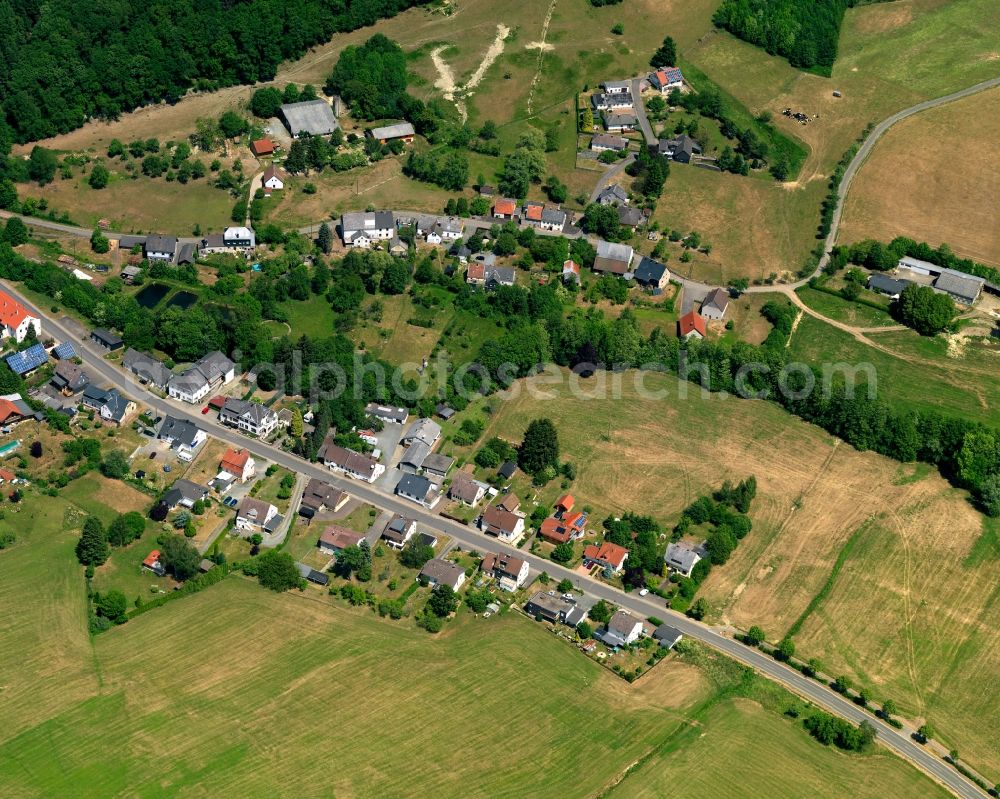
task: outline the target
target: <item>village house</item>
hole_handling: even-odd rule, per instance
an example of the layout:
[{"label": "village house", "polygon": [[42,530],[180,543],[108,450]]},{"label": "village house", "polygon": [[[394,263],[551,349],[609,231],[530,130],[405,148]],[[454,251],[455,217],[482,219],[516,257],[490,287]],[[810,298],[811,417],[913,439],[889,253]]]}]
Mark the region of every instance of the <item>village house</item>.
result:
[{"label": "village house", "polygon": [[523,559],[508,553],[489,553],[483,559],[480,567],[482,572],[495,578],[502,591],[514,592],[524,586],[529,575],[529,563]]},{"label": "village house", "polygon": [[404,446],[409,446],[416,442],[421,442],[431,448],[435,445],[440,438],[441,434],[441,427],[436,422],[429,418],[418,418],[411,424],[402,437],[401,442]]},{"label": "village house", "polygon": [[365,409],[366,415],[371,416],[385,423],[405,424],[409,417],[409,412],[404,408],[384,406],[373,403],[369,403]]},{"label": "village house", "polygon": [[426,477],[413,474],[404,474],[397,484],[394,493],[399,496],[431,509],[437,504],[441,496],[438,488],[431,480]]},{"label": "village house", "polygon": [[277,508],[271,504],[253,497],[246,497],[241,502],[237,514],[235,524],[236,529],[246,533],[253,533],[257,532],[268,533],[274,532],[282,521],[282,517],[278,513]]},{"label": "village house", "polygon": [[646,213],[643,209],[621,205],[617,207],[619,224],[624,227],[634,229],[646,223],[647,219]]},{"label": "village house", "polygon": [[606,81],[601,83],[601,88],[605,94],[614,94],[631,93],[632,89],[632,84],[630,80],[622,80],[618,81]]},{"label": "village house", "polygon": [[284,104],[280,107],[280,115],[292,138],[299,138],[304,132],[314,136],[327,136],[333,133],[339,126],[333,109],[329,103],[320,99]]},{"label": "village house", "polygon": [[377,127],[367,131],[366,135],[380,142],[381,144],[385,144],[393,140],[400,140],[406,143],[412,143],[416,134],[414,126],[408,122],[400,122],[389,125]]},{"label": "village house", "polygon": [[234,398],[227,398],[219,414],[219,419],[221,423],[262,439],[267,438],[278,426],[279,420],[276,412],[260,403],[251,402]]},{"label": "village house", "polygon": [[284,188],[286,177],[282,171],[277,168],[274,164],[270,164],[265,170],[262,179],[263,188],[267,191],[283,190]]},{"label": "village house", "polygon": [[48,363],[48,354],[41,343],[31,345],[25,349],[8,355],[5,359],[8,366],[15,373],[23,378]]},{"label": "village house", "polygon": [[32,408],[17,394],[12,394],[4,397],[0,397],[0,425],[8,427],[32,416],[33,412]]},{"label": "village house", "polygon": [[89,378],[80,365],[68,360],[59,360],[56,364],[51,381],[52,385],[65,396],[71,396],[83,390],[89,383]]},{"label": "village house", "polygon": [[192,404],[198,402],[212,390],[219,388],[235,379],[235,363],[218,351],[213,351],[202,357],[186,370],[178,375],[174,375],[168,380],[167,389],[169,396]]},{"label": "village house", "polygon": [[336,524],[325,527],[317,543],[318,548],[323,553],[336,556],[348,548],[358,546],[366,537],[362,534]]},{"label": "village house", "polygon": [[494,505],[486,508],[480,517],[478,523],[479,529],[486,534],[496,537],[504,543],[514,543],[521,537],[524,531],[524,517],[520,515]]},{"label": "village house", "polygon": [[446,585],[456,591],[463,585],[466,579],[465,570],[458,566],[442,558],[433,558],[426,562],[419,573],[418,578],[434,588],[440,585]]},{"label": "village house", "polygon": [[340,225],[340,232],[345,246],[360,247],[366,249],[371,247],[375,241],[390,241],[396,234],[396,225],[393,211],[383,210],[368,212],[355,212],[342,214]]},{"label": "village house", "polygon": [[666,624],[661,624],[655,630],[652,637],[659,642],[660,646],[670,650],[683,638],[683,634],[675,628]]},{"label": "village house", "polygon": [[197,501],[204,500],[208,495],[208,489],[189,480],[179,478],[163,496],[161,502],[169,508],[180,507],[191,509]]},{"label": "village house", "polygon": [[166,415],[157,433],[157,438],[167,442],[171,448],[177,451],[179,457],[187,461],[194,452],[207,438],[207,432],[199,428],[192,422]]},{"label": "village house", "polygon": [[581,280],[581,272],[580,265],[571,259],[570,259],[563,262],[562,277],[564,283],[575,283],[579,284]]},{"label": "village house", "polygon": [[350,477],[372,483],[385,472],[385,466],[371,457],[334,444],[331,439],[327,440],[318,452],[318,458],[326,466],[336,472],[343,473]]},{"label": "village house", "polygon": [[643,635],[643,621],[624,610],[618,610],[610,618],[601,636],[604,643],[611,647],[622,647],[636,642]]},{"label": "village house", "polygon": [[583,555],[584,565],[589,568],[597,566],[615,573],[621,572],[628,557],[628,550],[621,546],[608,541],[605,541],[598,545],[589,545],[585,547]]},{"label": "village house", "polygon": [[721,288],[716,288],[710,292],[702,302],[701,311],[701,316],[706,319],[718,321],[723,319],[728,309],[729,301],[729,295],[727,291]]},{"label": "village house", "polygon": [[209,234],[202,239],[200,249],[201,253],[206,254],[225,253],[242,255],[248,257],[252,254],[256,246],[256,234],[251,228],[243,226],[229,226],[221,234],[215,233]]},{"label": "village house", "polygon": [[417,524],[415,520],[406,518],[397,514],[390,521],[383,532],[382,537],[388,546],[397,550],[401,550],[412,537],[416,531]]},{"label": "village house", "polygon": [[507,198],[502,198],[495,201],[493,208],[493,216],[497,219],[512,219],[517,211],[517,204],[515,200]]},{"label": "village house", "polygon": [[637,117],[631,113],[619,113],[603,112],[602,117],[605,129],[610,132],[622,132],[635,130],[637,124]]},{"label": "village house", "polygon": [[603,189],[599,194],[597,200],[598,204],[605,206],[621,206],[628,205],[629,201],[628,195],[624,188],[618,184],[611,184]]},{"label": "village house", "polygon": [[31,330],[37,338],[41,335],[41,322],[40,317],[34,315],[28,311],[26,307],[5,292],[0,291],[0,340],[11,338],[18,343],[23,342]]},{"label": "village house", "polygon": [[128,347],[122,361],[123,368],[138,377],[141,382],[162,390],[166,390],[167,385],[173,374],[162,363],[151,356]]},{"label": "village house", "polygon": [[630,245],[619,243],[614,243],[601,240],[597,242],[596,255],[593,270],[599,273],[608,273],[621,276],[629,272],[634,256],[634,250]]},{"label": "village house", "polygon": [[662,291],[669,284],[670,274],[665,265],[650,258],[643,256],[634,272],[634,278],[639,285],[655,292]]},{"label": "village house", "polygon": [[689,578],[694,568],[703,557],[699,549],[682,542],[676,542],[668,545],[664,557],[668,569]]},{"label": "village house", "polygon": [[153,549],[142,562],[142,568],[151,572],[160,578],[166,574],[166,570],[160,560],[160,551],[157,549]]},{"label": "village house", "polygon": [[683,85],[683,76],[680,68],[670,66],[658,69],[649,76],[649,82],[651,86],[662,94],[667,95],[674,89],[681,89]]},{"label": "village house", "polygon": [[603,112],[617,110],[623,110],[635,108],[631,93],[627,92],[610,94],[606,93],[597,93],[591,96],[591,103],[594,110]]},{"label": "village house", "polygon": [[177,237],[173,236],[150,235],[145,239],[144,246],[144,254],[146,259],[150,261],[158,261],[166,263],[172,263],[175,257],[178,241]]},{"label": "village house", "polygon": [[475,480],[465,472],[459,471],[454,476],[448,491],[448,498],[474,508],[483,498],[486,489],[483,484]]},{"label": "village house", "polygon": [[304,488],[298,512],[306,518],[312,518],[315,514],[328,510],[335,512],[340,510],[349,501],[349,495],[345,492],[316,478],[311,478]]},{"label": "village house", "polygon": [[593,136],[590,143],[590,149],[597,152],[602,152],[610,150],[618,152],[627,150],[629,142],[626,138],[609,134],[600,133]]},{"label": "village house", "polygon": [[698,142],[686,134],[682,134],[674,139],[660,139],[657,146],[657,153],[680,163],[689,163],[694,156],[702,154],[702,147]]},{"label": "village house", "polygon": [[516,281],[516,270],[511,267],[500,267],[479,261],[468,264],[466,276],[466,282],[472,285],[480,286],[491,289],[501,285],[513,286]]},{"label": "village house", "polygon": [[102,422],[117,426],[121,426],[136,410],[136,403],[123,396],[117,389],[101,389],[91,384],[85,387],[82,394],[82,402],[85,406],[96,410],[99,414]]},{"label": "village house", "polygon": [[575,602],[558,596],[554,591],[538,591],[524,604],[524,611],[527,615],[537,619],[541,618],[552,623],[561,623],[574,627],[586,618],[586,611],[577,606]]},{"label": "village house", "polygon": [[693,337],[699,339],[705,338],[707,331],[705,319],[695,311],[693,309],[679,318],[678,322],[679,336],[683,339],[687,340]]},{"label": "village house", "polygon": [[902,279],[895,279],[883,274],[875,273],[868,276],[867,288],[872,291],[886,295],[893,299],[898,299],[904,288],[913,281]]},{"label": "village house", "polygon": [[246,449],[228,448],[220,461],[220,469],[232,475],[241,483],[245,483],[255,476],[255,460]]},{"label": "village house", "polygon": [[455,462],[455,458],[437,453],[431,453],[424,458],[421,469],[422,468],[424,474],[439,482],[445,478]]}]

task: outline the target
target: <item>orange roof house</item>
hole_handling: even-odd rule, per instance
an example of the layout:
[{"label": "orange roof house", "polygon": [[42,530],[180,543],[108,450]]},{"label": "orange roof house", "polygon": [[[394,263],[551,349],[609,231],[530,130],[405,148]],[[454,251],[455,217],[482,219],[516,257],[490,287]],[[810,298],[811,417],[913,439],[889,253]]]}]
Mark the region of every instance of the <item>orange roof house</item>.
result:
[{"label": "orange roof house", "polygon": [[572,494],[565,494],[556,501],[555,506],[556,510],[564,513],[572,510],[575,503]]},{"label": "orange roof house", "polygon": [[20,418],[22,415],[15,404],[11,400],[5,399],[0,399],[0,423],[4,423],[13,417]]},{"label": "orange roof house", "polygon": [[621,571],[628,556],[628,550],[611,542],[605,541],[599,545],[589,545],[584,550],[583,557],[586,564],[608,567],[615,571]]},{"label": "orange roof house", "polygon": [[514,215],[516,211],[516,201],[512,199],[499,199],[495,202],[493,212],[495,216],[499,216],[510,217]]},{"label": "orange roof house", "polygon": [[26,307],[5,292],[0,291],[0,325],[11,330],[16,330],[26,318],[31,316]]},{"label": "orange roof house", "polygon": [[566,543],[570,541],[573,533],[572,529],[561,520],[554,517],[550,517],[543,520],[539,528],[538,536],[554,544]]},{"label": "orange roof house", "polygon": [[699,338],[704,338],[707,332],[705,320],[696,312],[692,310],[680,318],[678,322],[680,334],[681,337],[686,339],[696,335]]},{"label": "orange roof house", "polygon": [[11,471],[6,469],[0,468],[0,482],[13,482],[16,478],[15,473]]},{"label": "orange roof house", "polygon": [[466,279],[468,283],[476,283],[480,284],[485,282],[486,276],[486,268],[485,264],[478,262],[473,262],[468,265],[467,270],[467,275]]},{"label": "orange roof house", "polygon": [[251,149],[255,156],[259,156],[272,155],[275,151],[275,145],[270,139],[265,137],[259,140],[256,140],[251,143]]},{"label": "orange roof house", "polygon": [[530,202],[525,204],[525,219],[532,221],[541,221],[544,208],[543,204]]}]

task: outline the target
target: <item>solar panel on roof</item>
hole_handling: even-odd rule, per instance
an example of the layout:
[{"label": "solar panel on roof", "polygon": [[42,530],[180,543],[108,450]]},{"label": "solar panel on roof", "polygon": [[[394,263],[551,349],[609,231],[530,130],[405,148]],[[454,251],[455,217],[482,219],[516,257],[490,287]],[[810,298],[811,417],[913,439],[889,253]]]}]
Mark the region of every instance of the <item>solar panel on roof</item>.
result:
[{"label": "solar panel on roof", "polygon": [[77,356],[77,354],[73,345],[71,342],[64,342],[54,347],[54,354],[57,359],[70,359]]},{"label": "solar panel on roof", "polygon": [[37,368],[48,361],[48,356],[44,348],[41,344],[36,344],[23,351],[13,354],[6,359],[9,367],[18,375],[23,375]]}]

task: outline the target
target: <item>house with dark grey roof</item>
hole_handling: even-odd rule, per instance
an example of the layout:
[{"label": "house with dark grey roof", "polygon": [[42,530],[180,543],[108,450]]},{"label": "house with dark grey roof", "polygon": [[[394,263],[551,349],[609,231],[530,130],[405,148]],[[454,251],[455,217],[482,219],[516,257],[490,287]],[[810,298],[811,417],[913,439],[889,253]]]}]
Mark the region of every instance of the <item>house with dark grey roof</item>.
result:
[{"label": "house with dark grey roof", "polygon": [[376,241],[390,241],[396,234],[396,222],[392,211],[385,210],[380,211],[344,213],[341,218],[340,230],[345,246],[368,248]]},{"label": "house with dark grey roof", "polygon": [[405,408],[380,405],[376,403],[367,403],[365,410],[365,414],[378,419],[384,423],[405,424],[409,417],[409,412]]},{"label": "house with dark grey roof", "polygon": [[635,229],[646,222],[646,216],[642,209],[620,205],[619,204],[618,209],[619,225]]},{"label": "house with dark grey roof", "polygon": [[904,288],[912,282],[909,280],[892,278],[887,275],[878,273],[870,274],[867,282],[867,286],[870,290],[887,295],[893,299],[898,298]]},{"label": "house with dark grey roof", "polygon": [[331,134],[339,127],[333,108],[325,100],[317,99],[281,105],[279,112],[292,137],[297,138],[305,133],[315,136],[323,136]]},{"label": "house with dark grey roof", "polygon": [[466,579],[465,570],[455,564],[441,558],[433,558],[425,563],[418,576],[422,580],[435,587],[439,585],[447,585],[456,591],[463,585]]},{"label": "house with dark grey roof", "polygon": [[574,626],[586,614],[580,614],[576,622],[570,623],[579,609],[574,601],[562,598],[553,591],[538,591],[524,604],[524,610],[527,615],[536,618],[541,618],[552,623],[565,623]]},{"label": "house with dark grey roof", "polygon": [[125,342],[120,337],[109,330],[104,328],[95,328],[90,335],[90,339],[102,347],[109,350],[114,351],[123,347]]},{"label": "house with dark grey roof", "polygon": [[185,479],[177,479],[163,497],[162,502],[171,508],[181,506],[190,509],[197,501],[205,499],[208,495],[208,488]]},{"label": "house with dark grey roof", "polygon": [[430,448],[425,442],[417,440],[412,442],[404,453],[398,465],[401,470],[413,473],[418,473],[423,467],[424,462],[430,454]]},{"label": "house with dark grey roof", "polygon": [[634,278],[638,284],[648,289],[655,290],[661,290],[665,288],[669,282],[670,274],[665,265],[650,258],[643,256],[638,265],[634,271]]},{"label": "house with dark grey roof", "polygon": [[431,449],[441,437],[441,427],[436,422],[429,418],[419,418],[412,423],[402,437],[401,442],[404,445],[409,445],[417,441],[423,442]]},{"label": "house with dark grey roof", "polygon": [[221,387],[235,378],[235,363],[218,351],[213,351],[204,356],[179,375],[174,375],[168,380],[167,389],[169,396],[191,403],[197,403],[212,390]]},{"label": "house with dark grey roof", "polygon": [[394,493],[398,496],[408,499],[429,509],[433,508],[438,502],[440,498],[440,492],[437,486],[426,477],[413,474],[404,474],[397,484]]},{"label": "house with dark grey roof", "polygon": [[192,422],[166,415],[157,434],[158,439],[166,441],[170,444],[171,448],[176,450],[180,453],[191,453],[207,439],[207,433]]},{"label": "house with dark grey roof", "polygon": [[69,360],[60,360],[56,364],[51,381],[54,387],[66,396],[71,396],[83,390],[89,383],[89,378],[80,366]]},{"label": "house with dark grey roof", "polygon": [[180,265],[191,265],[196,262],[198,255],[198,247],[196,243],[192,242],[188,242],[180,245],[177,255],[176,262]]},{"label": "house with dark grey roof", "polygon": [[102,389],[90,383],[83,390],[81,401],[84,405],[97,411],[103,422],[119,426],[136,410],[136,404],[119,393],[117,389]]},{"label": "house with dark grey roof", "polygon": [[682,542],[674,542],[667,547],[664,558],[666,564],[669,569],[689,578],[693,569],[703,556],[699,549]]},{"label": "house with dark grey roof", "polygon": [[165,390],[168,382],[173,375],[162,363],[146,353],[142,353],[132,348],[126,350],[122,363],[123,368],[138,377],[142,383],[151,385],[161,390]]},{"label": "house with dark grey roof", "polygon": [[653,638],[659,642],[661,646],[671,650],[683,637],[683,634],[675,628],[666,624],[660,624],[653,633]]},{"label": "house with dark grey roof", "polygon": [[422,469],[424,474],[438,480],[443,480],[455,462],[455,458],[437,453],[430,453],[423,459]]},{"label": "house with dark grey roof", "polygon": [[967,305],[973,305],[979,297],[985,285],[985,279],[950,269],[942,268],[940,273],[933,283],[933,288],[937,291],[951,296],[955,301]]},{"label": "house with dark grey roof", "polygon": [[657,153],[680,163],[689,163],[694,155],[702,154],[702,146],[695,140],[686,134],[682,134],[674,139],[660,139],[657,146]]},{"label": "house with dark grey roof", "polygon": [[406,518],[397,514],[390,521],[382,533],[382,537],[391,548],[401,550],[416,532],[417,524],[415,520]]},{"label": "house with dark grey roof", "polygon": [[385,466],[369,456],[344,448],[333,443],[332,438],[328,438],[318,453],[318,458],[326,466],[336,472],[341,472],[350,477],[372,483],[385,471]]},{"label": "house with dark grey roof", "polygon": [[224,424],[260,438],[266,438],[278,427],[278,417],[276,412],[260,403],[256,403],[234,398],[227,398],[224,403],[219,413],[219,421]]},{"label": "house with dark grey roof", "polygon": [[611,205],[627,205],[629,201],[628,195],[624,188],[617,184],[611,184],[603,189],[598,196],[597,201],[600,205],[608,206]]},{"label": "house with dark grey roof", "polygon": [[170,263],[174,261],[178,240],[175,236],[152,235],[147,237],[144,243],[144,254],[147,260],[154,261],[159,261]]}]

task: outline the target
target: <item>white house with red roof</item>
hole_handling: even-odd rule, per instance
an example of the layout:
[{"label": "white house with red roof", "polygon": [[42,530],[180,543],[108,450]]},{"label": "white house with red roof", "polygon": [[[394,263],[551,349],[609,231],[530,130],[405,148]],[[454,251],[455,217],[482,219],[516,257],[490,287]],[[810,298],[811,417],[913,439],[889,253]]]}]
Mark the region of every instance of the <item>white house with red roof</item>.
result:
[{"label": "white house with red roof", "polygon": [[221,469],[230,474],[244,483],[255,475],[255,462],[247,450],[230,448],[226,451],[221,460],[220,465]]},{"label": "white house with red roof", "polygon": [[0,339],[12,338],[19,343],[23,341],[28,334],[29,329],[33,329],[36,337],[41,335],[41,318],[32,315],[25,306],[4,292],[0,291]]},{"label": "white house with red roof", "polygon": [[584,550],[583,557],[585,566],[590,567],[595,565],[609,569],[616,573],[622,571],[629,554],[627,549],[611,542],[605,541],[598,545],[588,545]]},{"label": "white house with red roof", "polygon": [[662,94],[667,94],[674,89],[681,89],[683,85],[683,77],[681,69],[677,67],[663,67],[651,74],[648,82]]}]

